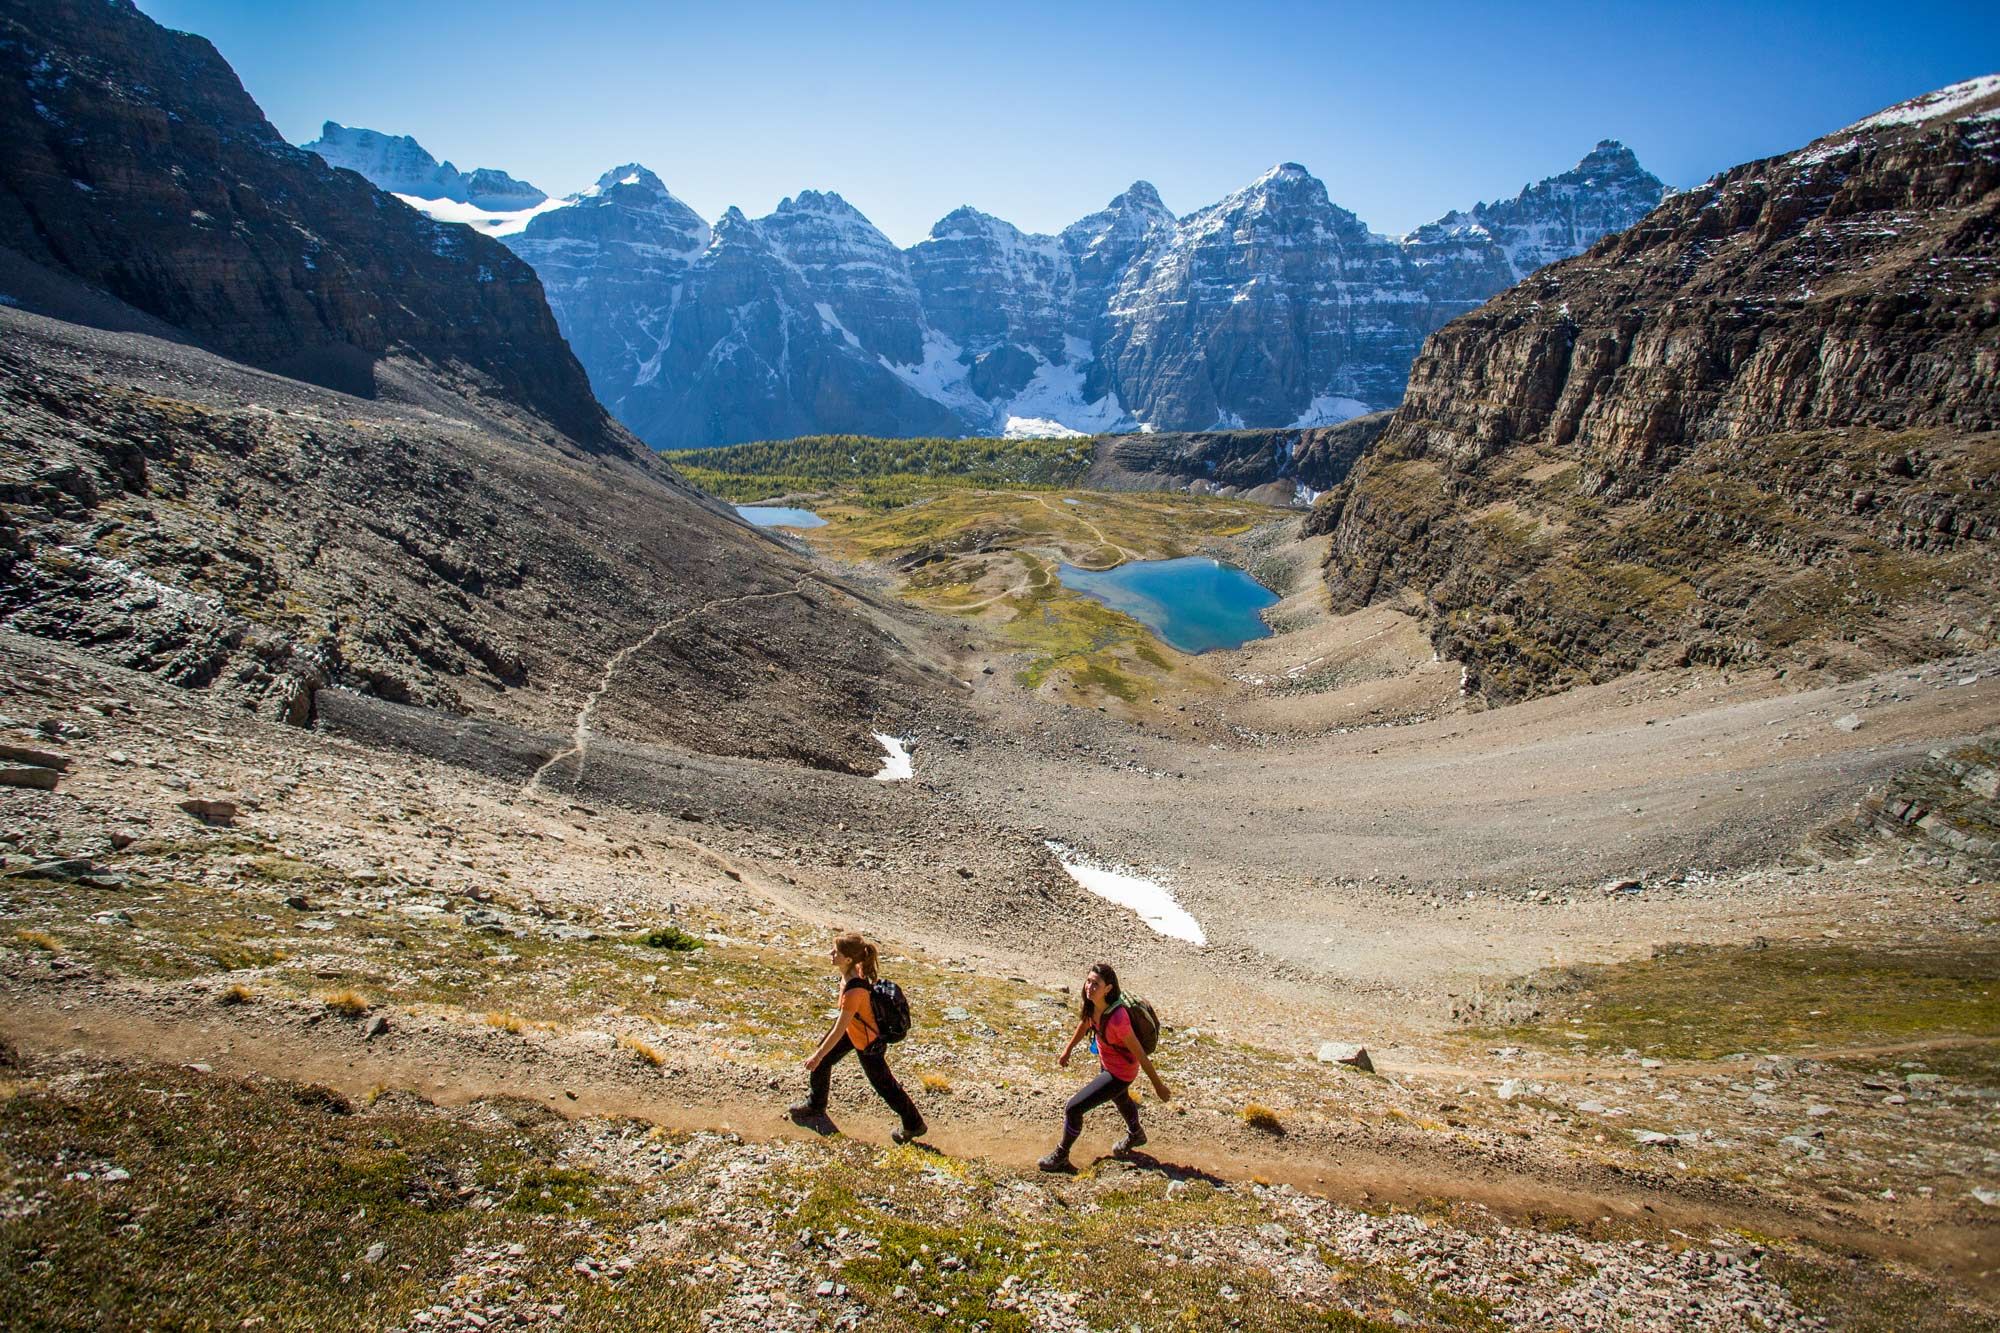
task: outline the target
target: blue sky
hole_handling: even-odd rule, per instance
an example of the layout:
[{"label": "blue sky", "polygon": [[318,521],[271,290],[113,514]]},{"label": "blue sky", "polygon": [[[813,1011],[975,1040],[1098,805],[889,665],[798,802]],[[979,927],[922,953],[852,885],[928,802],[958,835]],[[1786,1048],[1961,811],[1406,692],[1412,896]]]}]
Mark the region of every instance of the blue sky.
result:
[{"label": "blue sky", "polygon": [[1052,231],[1099,207],[1135,179],[1150,179],[1177,213],[1209,204],[1279,161],[1300,161],[1375,230],[1396,233],[1569,167],[1600,138],[1621,138],[1669,185],[1687,186],[1735,163],[1789,149],[1904,97],[2000,69],[2000,4],[1769,3],[1752,5],[1532,4],[1067,3],[897,4],[462,0],[138,0],[157,21],[210,37],[287,138],[310,140],[324,119],[414,136],[441,160],[505,169],[557,195],[583,187],[611,166],[638,160],[709,219],[733,203],[755,217],[802,188],[838,190],[900,244],[915,241],[949,210],[966,202],[1032,230]]}]

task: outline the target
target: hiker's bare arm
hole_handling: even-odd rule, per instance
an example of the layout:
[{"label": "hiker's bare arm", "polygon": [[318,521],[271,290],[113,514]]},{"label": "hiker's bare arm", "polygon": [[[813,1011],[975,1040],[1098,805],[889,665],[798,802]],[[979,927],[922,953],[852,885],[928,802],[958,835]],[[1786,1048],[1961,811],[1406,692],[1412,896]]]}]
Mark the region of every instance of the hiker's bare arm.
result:
[{"label": "hiker's bare arm", "polygon": [[1058,1058],[1058,1067],[1067,1067],[1074,1049],[1090,1029],[1091,1024],[1088,1019],[1080,1020],[1068,1042]]},{"label": "hiker's bare arm", "polygon": [[1135,1035],[1128,1035],[1125,1040],[1126,1049],[1137,1061],[1148,1077],[1156,1094],[1163,1103],[1172,1100],[1170,1091],[1157,1072],[1149,1057]]},{"label": "hiker's bare arm", "polygon": [[805,1067],[809,1071],[815,1068],[831,1051],[837,1044],[846,1027],[848,1016],[847,993],[843,993],[840,1009],[815,1052],[805,1062]]}]

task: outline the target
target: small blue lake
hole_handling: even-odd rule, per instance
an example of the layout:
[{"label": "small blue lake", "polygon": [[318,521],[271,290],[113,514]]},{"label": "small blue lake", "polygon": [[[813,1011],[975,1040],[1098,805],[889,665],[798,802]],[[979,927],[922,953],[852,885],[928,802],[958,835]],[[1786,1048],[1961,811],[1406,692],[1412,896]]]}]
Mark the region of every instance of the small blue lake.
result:
[{"label": "small blue lake", "polygon": [[748,522],[761,527],[812,528],[826,525],[828,521],[807,509],[770,505],[736,505],[736,512]]},{"label": "small blue lake", "polygon": [[1059,576],[1063,586],[1086,595],[1145,624],[1171,646],[1190,654],[1235,647],[1272,634],[1259,613],[1281,599],[1241,570],[1202,556],[1168,560],[1131,562],[1100,572],[1059,564]]}]

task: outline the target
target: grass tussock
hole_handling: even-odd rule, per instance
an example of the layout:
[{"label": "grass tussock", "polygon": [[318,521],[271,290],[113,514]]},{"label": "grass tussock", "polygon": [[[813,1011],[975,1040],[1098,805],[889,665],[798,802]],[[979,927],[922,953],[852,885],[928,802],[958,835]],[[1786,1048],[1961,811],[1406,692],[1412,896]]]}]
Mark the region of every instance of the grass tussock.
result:
[{"label": "grass tussock", "polygon": [[351,989],[320,993],[316,998],[329,1010],[344,1017],[355,1018],[367,1013],[372,1007],[372,1001],[360,993]]},{"label": "grass tussock", "polygon": [[667,1061],[664,1053],[643,1039],[628,1033],[619,1035],[617,1042],[618,1047],[631,1051],[637,1059],[654,1067],[662,1067]]},{"label": "grass tussock", "polygon": [[930,1072],[920,1074],[920,1084],[927,1091],[940,1094],[948,1094],[953,1091],[953,1086],[948,1078],[942,1075]]},{"label": "grass tussock", "polygon": [[1241,1117],[1245,1124],[1253,1129],[1270,1134],[1281,1135],[1285,1132],[1283,1124],[1277,1112],[1270,1108],[1258,1103],[1252,1102],[1245,1105],[1240,1112]]},{"label": "grass tussock", "polygon": [[218,1003],[228,1006],[239,1005],[252,1002],[256,996],[248,986],[241,983],[235,983],[226,988],[218,997]]},{"label": "grass tussock", "polygon": [[527,1030],[528,1024],[518,1015],[510,1012],[490,1011],[484,1015],[484,1021],[490,1026],[515,1035],[523,1035]]},{"label": "grass tussock", "polygon": [[56,937],[45,931],[34,929],[16,930],[14,937],[16,941],[28,947],[52,953],[62,952],[63,945]]},{"label": "grass tussock", "polygon": [[704,941],[673,925],[667,925],[648,931],[639,937],[639,943],[650,948],[679,952],[692,952],[704,948]]}]

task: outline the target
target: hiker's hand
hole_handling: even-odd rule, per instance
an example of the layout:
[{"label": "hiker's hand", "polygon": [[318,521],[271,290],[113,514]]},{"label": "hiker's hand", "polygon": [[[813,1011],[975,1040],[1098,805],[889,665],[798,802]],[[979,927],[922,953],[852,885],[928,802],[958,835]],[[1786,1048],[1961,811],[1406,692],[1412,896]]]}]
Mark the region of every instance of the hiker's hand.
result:
[{"label": "hiker's hand", "polygon": [[815,1054],[806,1058],[803,1062],[804,1069],[809,1073],[815,1071],[819,1060],[819,1055]]},{"label": "hiker's hand", "polygon": [[1070,1052],[1066,1050],[1058,1056],[1058,1067],[1067,1068],[1070,1062]]},{"label": "hiker's hand", "polygon": [[1171,1093],[1167,1086],[1162,1082],[1154,1080],[1154,1089],[1160,1101],[1164,1103],[1171,1100]]}]

